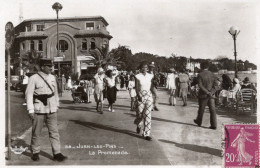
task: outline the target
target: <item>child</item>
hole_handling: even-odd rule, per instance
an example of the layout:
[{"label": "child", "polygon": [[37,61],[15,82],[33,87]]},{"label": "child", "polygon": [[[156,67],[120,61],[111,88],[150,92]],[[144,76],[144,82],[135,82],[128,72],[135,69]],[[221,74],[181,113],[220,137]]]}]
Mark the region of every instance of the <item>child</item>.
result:
[{"label": "child", "polygon": [[134,111],[136,107],[136,96],[135,83],[135,79],[134,75],[131,75],[130,80],[128,86],[129,92],[131,99],[131,111]]}]

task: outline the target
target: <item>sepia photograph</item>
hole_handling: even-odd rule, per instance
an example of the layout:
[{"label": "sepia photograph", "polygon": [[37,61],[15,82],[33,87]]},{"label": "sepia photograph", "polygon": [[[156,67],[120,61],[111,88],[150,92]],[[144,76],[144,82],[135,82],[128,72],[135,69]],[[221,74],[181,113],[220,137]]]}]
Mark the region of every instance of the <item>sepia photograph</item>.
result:
[{"label": "sepia photograph", "polygon": [[1,97],[2,116],[1,135],[3,148],[1,166],[117,166],[117,165],[191,167],[255,168],[260,165],[259,150],[259,130],[257,106],[257,79],[260,49],[260,3],[256,0],[94,0],[25,0],[3,0],[0,7],[1,43],[1,53],[6,56],[1,58],[1,88],[5,95]]}]

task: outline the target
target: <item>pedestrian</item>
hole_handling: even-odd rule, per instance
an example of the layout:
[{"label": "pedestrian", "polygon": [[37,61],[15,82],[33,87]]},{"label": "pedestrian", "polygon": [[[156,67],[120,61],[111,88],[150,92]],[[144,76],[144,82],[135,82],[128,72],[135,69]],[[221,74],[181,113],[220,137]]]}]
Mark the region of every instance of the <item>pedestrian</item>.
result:
[{"label": "pedestrian", "polygon": [[125,78],[125,82],[126,90],[128,90],[129,81],[130,79],[130,75],[127,73],[126,72]]},{"label": "pedestrian", "polygon": [[[94,77],[94,96],[96,103],[96,108],[97,112],[101,112],[99,113],[103,114],[103,98],[104,82],[104,77],[105,77],[104,73],[104,69],[100,67],[99,69],[98,67],[97,73]],[[99,108],[99,103],[101,107],[100,106],[100,111]]]},{"label": "pedestrian", "polygon": [[63,73],[62,78],[62,91],[63,93],[66,89],[66,79]]},{"label": "pedestrian", "polygon": [[176,83],[175,79],[176,81],[176,76],[175,72],[176,72],[174,68],[172,68],[171,67],[170,72],[167,77],[166,86],[167,90],[168,88],[169,100],[169,104],[175,106],[176,104]]},{"label": "pedestrian", "polygon": [[[24,96],[25,100],[26,99],[25,92],[28,84],[29,78],[26,73],[23,78],[22,84],[22,88]],[[23,104],[23,105],[27,105],[26,100],[25,101]]]},{"label": "pedestrian", "polygon": [[68,78],[67,85],[67,89],[70,90],[72,89],[72,81],[70,75]]},{"label": "pedestrian", "polygon": [[146,62],[142,62],[140,66],[139,65],[140,73],[135,76],[136,80],[135,81],[136,90],[138,102],[138,108],[136,118],[134,123],[137,125],[137,130],[136,128],[137,133],[140,133],[143,122],[143,136],[146,140],[151,141],[152,139],[150,135],[151,131],[151,113],[153,106],[153,97],[152,92],[154,91],[153,86],[153,74],[148,73],[148,63]]},{"label": "pedestrian", "polygon": [[228,97],[229,91],[232,87],[232,82],[230,78],[227,74],[223,74],[222,77],[222,83],[221,85],[222,89],[219,95],[219,101],[223,106],[227,106],[228,102]]},{"label": "pedestrian", "polygon": [[217,82],[217,78],[212,72],[208,71],[209,66],[209,62],[207,61],[203,62],[202,62],[200,66],[202,70],[203,71],[198,74],[198,85],[200,89],[198,95],[198,100],[199,106],[197,118],[193,121],[200,127],[202,123],[202,120],[205,109],[205,107],[208,105],[210,113],[210,122],[211,126],[208,128],[212,129],[216,129],[217,127],[217,123],[215,107],[215,95],[214,97],[215,92],[219,89],[218,86]]},{"label": "pedestrian", "polygon": [[189,76],[185,73],[185,69],[184,68],[180,70],[179,79],[178,86],[179,84],[179,93],[183,101],[183,106],[187,106],[187,97],[189,85]]},{"label": "pedestrian", "polygon": [[113,104],[115,103],[117,95],[117,91],[116,84],[115,85],[116,79],[115,81],[116,76],[112,74],[114,73],[113,72],[112,70],[108,70],[106,73],[107,77],[106,78],[106,83],[107,95],[107,99],[109,103],[108,110],[108,111],[112,112],[116,112],[115,111],[113,108]]},{"label": "pedestrian", "polygon": [[136,109],[136,97],[135,82],[135,77],[136,76],[132,75],[130,77],[129,85],[128,85],[130,97],[131,99],[131,111],[135,111]]},{"label": "pedestrian", "polygon": [[88,79],[84,81],[85,83],[84,88],[87,95],[87,103],[91,103],[90,98],[91,93],[92,95],[92,85],[93,85],[92,81],[90,77],[88,77]]},{"label": "pedestrian", "polygon": [[84,103],[82,102],[87,103],[88,101],[87,96],[87,92],[85,90],[84,82],[82,82],[84,81],[80,82],[79,86],[77,87],[76,91],[80,93],[81,102]]},{"label": "pedestrian", "polygon": [[120,87],[122,91],[123,89],[125,84],[125,80],[123,72],[122,72],[120,76]]},{"label": "pedestrian", "polygon": [[32,120],[32,136],[31,141],[32,161],[39,161],[40,145],[40,136],[44,121],[48,129],[49,134],[49,138],[51,143],[53,155],[54,155],[53,160],[60,161],[67,159],[67,157],[61,154],[60,148],[60,138],[58,130],[57,119],[57,110],[59,106],[59,100],[57,84],[55,78],[55,76],[50,74],[52,69],[53,64],[51,59],[47,58],[41,58],[39,62],[40,70],[37,74],[35,74],[29,78],[28,86],[26,91],[27,109],[29,113],[29,116]]},{"label": "pedestrian", "polygon": [[155,70],[155,65],[153,61],[149,66],[149,70],[148,72],[153,75],[153,80],[152,80],[154,88],[153,86],[152,90],[153,88],[153,108],[155,111],[159,111],[158,106],[158,102],[159,96],[158,98],[157,88],[159,85],[159,75]]}]

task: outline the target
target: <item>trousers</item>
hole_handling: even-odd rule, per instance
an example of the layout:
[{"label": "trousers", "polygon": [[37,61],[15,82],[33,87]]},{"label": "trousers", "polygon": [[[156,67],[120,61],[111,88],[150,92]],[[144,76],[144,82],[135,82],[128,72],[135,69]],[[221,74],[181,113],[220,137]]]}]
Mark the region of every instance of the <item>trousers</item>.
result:
[{"label": "trousers", "polygon": [[149,91],[142,90],[144,91],[140,91],[140,93],[139,93],[142,98],[142,101],[138,101],[137,117],[140,118],[139,122],[135,123],[141,128],[143,123],[143,137],[150,136],[151,130],[151,113],[153,106],[153,100],[152,93]]},{"label": "trousers", "polygon": [[217,127],[217,123],[215,107],[215,99],[209,98],[199,98],[198,100],[199,104],[198,115],[197,114],[197,119],[196,119],[199,125],[201,125],[205,109],[206,105],[207,106],[209,107],[210,115],[210,123],[212,127]]},{"label": "trousers", "polygon": [[32,122],[32,132],[31,145],[31,149],[33,154],[41,152],[40,151],[40,136],[43,125],[45,123],[48,129],[50,142],[51,142],[52,151],[54,155],[60,153],[60,138],[58,130],[57,121],[57,113],[55,112],[56,113],[39,114],[35,113],[34,118]]},{"label": "trousers", "polygon": [[158,107],[158,95],[157,90],[154,86],[153,91],[153,95],[152,93],[153,99],[153,108],[156,107]]}]

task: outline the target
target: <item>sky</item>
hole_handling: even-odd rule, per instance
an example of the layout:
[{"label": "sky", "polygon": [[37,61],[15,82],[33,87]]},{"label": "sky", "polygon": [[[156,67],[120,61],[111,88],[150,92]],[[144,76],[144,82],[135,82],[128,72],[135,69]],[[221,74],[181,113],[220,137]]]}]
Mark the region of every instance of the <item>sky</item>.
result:
[{"label": "sky", "polygon": [[[255,0],[160,0],[60,0],[59,2],[63,5],[63,9],[59,13],[59,17],[90,16],[102,15],[110,25],[107,28],[110,33],[113,37],[110,41],[110,49],[117,47],[119,44],[127,46],[131,49],[133,54],[139,52],[146,52],[156,55],[169,57],[173,53],[182,56],[197,58],[209,58],[213,59],[221,55],[227,56],[229,58],[234,59],[234,47],[232,36],[227,32],[231,26],[237,26],[241,31],[237,38],[237,51],[238,59],[247,60],[254,62],[259,48],[259,38],[260,25],[258,20],[260,20],[259,13],[256,9],[260,7],[259,3]],[[12,0],[2,1],[0,11],[2,30],[6,22],[11,21],[15,26],[19,24],[19,16],[20,6],[22,6],[22,14],[24,19],[41,18],[56,18],[56,13],[51,7],[57,0]]]}]

